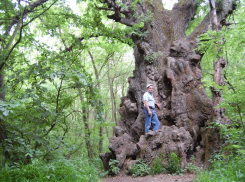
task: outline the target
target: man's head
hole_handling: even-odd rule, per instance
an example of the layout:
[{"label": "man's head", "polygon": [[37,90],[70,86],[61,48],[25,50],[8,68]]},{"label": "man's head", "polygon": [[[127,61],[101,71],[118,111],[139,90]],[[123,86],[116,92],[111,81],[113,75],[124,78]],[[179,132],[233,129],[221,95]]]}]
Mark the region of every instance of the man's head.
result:
[{"label": "man's head", "polygon": [[151,94],[153,91],[153,85],[151,84],[147,84],[146,89],[147,87],[147,89]]}]

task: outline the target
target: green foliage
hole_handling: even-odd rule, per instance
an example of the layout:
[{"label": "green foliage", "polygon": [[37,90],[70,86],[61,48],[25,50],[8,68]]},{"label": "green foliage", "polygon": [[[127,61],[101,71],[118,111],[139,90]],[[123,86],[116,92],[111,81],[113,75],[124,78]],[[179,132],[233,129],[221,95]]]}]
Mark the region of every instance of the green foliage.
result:
[{"label": "green foliage", "polygon": [[225,182],[229,182],[233,181],[236,182],[245,181],[245,169],[244,164],[245,160],[244,159],[244,155],[238,155],[236,156],[229,156],[228,158],[223,156],[219,157],[219,159],[218,160],[214,160],[209,170],[205,171],[199,173],[194,181],[197,182],[221,182],[219,181]]},{"label": "green foliage", "polygon": [[118,166],[119,161],[118,160],[110,159],[109,164],[110,168],[108,172],[109,175],[117,175],[119,173],[120,169]]},{"label": "green foliage", "polygon": [[156,58],[157,60],[157,58],[160,54],[160,52],[153,52],[151,53],[145,57],[145,60],[149,63],[147,64],[152,64],[153,63]]},{"label": "green foliage", "polygon": [[188,171],[190,173],[195,173],[201,170],[200,169],[199,167],[195,165],[195,156],[192,156],[191,159],[191,163],[190,161],[186,167],[185,167],[184,171]]},{"label": "green foliage", "polygon": [[222,127],[221,132],[221,136],[226,140],[228,145],[226,145],[223,149],[223,150],[233,154],[235,155],[238,154],[244,154],[245,152],[245,146],[244,148],[245,140],[245,133],[243,128],[238,126],[241,126],[235,122],[234,124],[226,125]]},{"label": "green foliage", "polygon": [[[244,79],[245,77],[244,73],[245,67],[243,62],[244,52],[244,41],[241,37],[245,36],[244,31],[242,31],[245,27],[244,19],[243,18],[245,14],[244,1],[239,3],[237,9],[234,13],[234,17],[226,19],[230,23],[229,27],[223,27],[222,31],[213,32],[210,30],[205,34],[200,37],[200,42],[199,51],[204,54],[201,62],[201,66],[205,77],[201,80],[205,83],[205,87],[207,91],[211,95],[210,88],[213,87],[217,89],[222,90],[223,94],[223,100],[220,106],[216,106],[225,108],[227,117],[232,120],[233,124],[223,126],[215,121],[208,127],[217,127],[217,126],[221,128],[221,135],[226,141],[226,146],[224,149],[231,153],[236,154],[243,152],[245,150],[244,146],[245,142],[245,123],[244,125],[245,99],[244,97],[245,93]],[[213,65],[216,60],[221,57],[225,59],[226,65],[223,70],[224,78],[226,83],[224,86],[220,86],[214,83],[213,78]]]},{"label": "green foliage", "polygon": [[155,157],[152,162],[151,167],[151,174],[156,175],[154,174],[166,173],[166,170],[163,163],[162,158],[163,157]]},{"label": "green foliage", "polygon": [[138,22],[144,23],[147,23],[151,21],[153,17],[153,13],[152,12],[148,10],[146,13],[139,15],[137,11],[133,16],[137,19]]},{"label": "green foliage", "polygon": [[[28,160],[42,157],[41,154],[46,158],[53,152],[58,149],[63,142],[70,127],[71,119],[70,115],[76,113],[72,110],[72,106],[77,95],[74,92],[74,87],[83,87],[87,98],[87,103],[97,109],[99,114],[101,104],[98,92],[93,83],[89,75],[84,70],[82,74],[79,62],[75,64],[76,57],[73,58],[74,60],[68,63],[67,60],[71,60],[70,54],[64,54],[54,51],[49,51],[49,56],[45,59],[41,56],[43,49],[40,54],[36,56],[39,66],[35,63],[24,66],[21,66],[21,60],[16,60],[14,73],[10,70],[6,71],[7,85],[6,89],[7,93],[5,102],[1,102],[1,110],[5,109],[9,113],[2,116],[4,120],[4,125],[13,131],[8,133],[8,138],[4,144],[5,149],[8,153],[8,159],[16,162],[18,161],[25,161],[28,153]],[[15,74],[19,75],[18,80],[15,80],[16,78]],[[86,89],[90,89],[90,93],[86,93]],[[22,85],[17,85],[21,83],[25,85],[23,88]],[[67,89],[69,93],[73,95],[67,94]],[[19,92],[15,92],[17,88]]]},{"label": "green foliage", "polygon": [[176,154],[172,152],[171,152],[168,157],[168,161],[169,165],[167,169],[170,172],[174,174],[180,174],[182,173],[181,164],[182,161],[180,157]]},{"label": "green foliage", "polygon": [[132,175],[133,177],[144,176],[150,174],[150,169],[146,163],[141,158],[140,160],[139,158],[138,163],[135,164],[132,169]]},{"label": "green foliage", "polygon": [[217,56],[221,56],[222,54],[222,48],[224,48],[220,41],[221,41],[224,34],[222,31],[217,31],[215,32],[211,30],[208,30],[208,32],[204,34],[202,34],[199,38],[200,43],[198,47],[198,51],[199,51],[204,54],[207,53],[206,56],[209,56],[205,58],[207,59],[210,60],[213,60],[217,58]]},{"label": "green foliage", "polygon": [[[81,15],[77,15],[67,5],[64,1],[57,1],[51,8],[23,29],[22,38],[11,54],[2,72],[5,77],[5,101],[0,100],[0,123],[6,130],[7,139],[2,144],[0,156],[2,164],[9,163],[20,163],[29,164],[38,159],[42,159],[46,161],[53,160],[63,156],[70,158],[74,156],[87,156],[88,150],[86,143],[90,143],[92,156],[98,156],[100,139],[104,139],[103,150],[109,146],[104,147],[108,141],[107,137],[112,133],[112,127],[115,123],[111,121],[111,103],[107,101],[110,96],[108,92],[107,71],[107,64],[110,68],[112,83],[115,105],[119,105],[120,98],[125,91],[120,91],[127,86],[126,80],[132,69],[131,65],[133,59],[127,59],[127,64],[123,63],[126,53],[131,51],[122,41],[132,45],[132,40],[124,37],[128,32],[132,32],[131,26],[128,30],[123,25],[115,24],[110,21],[105,21],[108,12],[98,10],[92,1],[82,2]],[[5,49],[11,38],[16,42],[20,33],[17,28],[16,38],[12,33],[14,32],[9,26],[16,14],[21,14],[27,4],[22,0],[17,3],[5,0],[0,3],[0,13],[3,17],[0,27],[1,28],[0,37],[3,48],[0,52],[1,61],[4,60],[9,50]],[[23,23],[27,22],[49,6],[51,2],[46,2],[33,11],[24,16]],[[97,80],[90,60],[90,56],[86,53],[88,49],[92,51],[92,55],[95,59],[95,64],[98,68],[101,79]],[[143,27],[145,23],[141,22],[133,28],[138,29]],[[101,126],[105,128],[104,132],[99,136]],[[15,28],[16,24],[10,26]],[[102,85],[99,89],[98,84]]]},{"label": "green foliage", "polygon": [[41,182],[50,181],[54,182],[57,181],[78,182],[97,181],[99,180],[97,172],[95,167],[88,161],[77,158],[73,160],[68,160],[62,159],[47,163],[43,163],[39,161],[35,161],[34,163],[26,165],[7,166],[1,168],[0,175],[0,181],[2,182],[6,181],[10,182],[21,181],[34,181]]},{"label": "green foliage", "polygon": [[208,13],[210,8],[209,5],[208,1],[202,0],[197,0],[196,2],[197,4],[196,15],[195,17],[190,23],[187,30],[186,31],[186,35],[189,36],[198,25],[202,22],[204,18]]},{"label": "green foliage", "polygon": [[[243,162],[244,164],[245,146],[245,127],[244,122],[245,102],[244,97],[245,93],[244,80],[245,77],[244,72],[245,68],[243,59],[244,55],[244,39],[240,38],[245,35],[243,31],[245,27],[244,18],[245,12],[244,1],[241,1],[238,5],[233,17],[227,19],[228,26],[223,27],[222,31],[215,32],[209,31],[200,37],[201,44],[199,51],[204,53],[201,65],[204,75],[205,88],[209,91],[209,87],[214,87],[223,91],[223,101],[219,107],[225,108],[227,117],[232,120],[232,124],[228,124],[223,126],[215,121],[209,127],[214,127],[218,126],[221,130],[221,136],[226,142],[222,149],[221,154],[217,154],[213,155],[212,164],[209,170],[204,172],[201,172],[196,180],[197,181],[244,181],[245,172]],[[226,62],[226,65],[223,71],[226,84],[227,85],[221,86],[216,85],[213,81],[213,63],[220,57],[224,58]],[[227,156],[222,155],[223,152],[226,152]]]}]

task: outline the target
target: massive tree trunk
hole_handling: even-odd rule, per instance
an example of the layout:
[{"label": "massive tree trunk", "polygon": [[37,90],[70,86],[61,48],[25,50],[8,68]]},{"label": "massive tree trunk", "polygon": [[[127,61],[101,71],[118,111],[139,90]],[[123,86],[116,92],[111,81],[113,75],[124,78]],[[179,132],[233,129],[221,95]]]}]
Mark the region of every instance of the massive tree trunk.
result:
[{"label": "massive tree trunk", "polygon": [[[196,46],[196,38],[201,34],[207,31],[210,24],[210,17],[208,13],[204,19],[188,37],[185,33],[190,22],[194,17],[196,12],[197,6],[196,0],[181,0],[175,5],[171,11],[164,9],[161,0],[143,0],[141,4],[137,3],[136,11],[130,8],[131,0],[125,0],[122,1],[128,8],[122,7],[114,1],[106,0],[105,1],[110,9],[116,12],[108,17],[129,26],[140,22],[140,19],[152,12],[152,17],[149,22],[145,22],[144,27],[140,30],[147,36],[144,38],[135,34],[131,35],[135,45],[134,49],[135,61],[135,65],[134,76],[129,78],[129,87],[127,96],[123,97],[119,110],[121,118],[117,123],[115,130],[116,137],[111,137],[109,148],[111,152],[100,155],[104,165],[105,169],[108,169],[108,162],[110,158],[118,159],[120,168],[131,160],[139,158],[142,158],[151,164],[152,159],[160,153],[165,154],[172,152],[177,153],[182,159],[184,167],[189,156],[195,154],[197,162],[203,162],[205,156],[206,140],[206,130],[205,125],[210,120],[212,113],[212,102],[207,95],[201,84],[202,72],[200,66],[201,56],[197,54],[194,50]],[[146,84],[151,82],[154,86],[154,95],[156,99],[163,107],[156,111],[162,126],[158,131],[149,133],[144,135],[144,117],[142,97],[145,91]],[[219,11],[217,11],[217,21],[219,22],[224,19],[231,13],[235,6],[231,0],[219,1]]]}]

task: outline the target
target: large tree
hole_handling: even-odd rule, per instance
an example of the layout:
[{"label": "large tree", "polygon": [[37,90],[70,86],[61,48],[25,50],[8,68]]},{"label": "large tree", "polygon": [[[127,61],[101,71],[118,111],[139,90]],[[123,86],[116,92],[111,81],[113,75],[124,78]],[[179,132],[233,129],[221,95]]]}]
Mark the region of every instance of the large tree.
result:
[{"label": "large tree", "polygon": [[[196,0],[181,0],[175,4],[172,10],[164,9],[161,0],[144,0],[140,1],[124,0],[120,1],[104,0],[103,4],[104,6],[99,9],[113,12],[107,17],[130,27],[141,27],[140,30],[135,29],[130,35],[134,43],[135,67],[134,76],[129,78],[129,85],[128,94],[122,100],[119,111],[121,115],[121,119],[117,123],[115,130],[116,137],[111,137],[109,148],[111,152],[100,155],[106,170],[108,166],[109,159],[118,159],[120,168],[129,161],[136,158],[143,158],[150,164],[152,159],[160,153],[167,154],[171,152],[177,152],[182,159],[184,166],[189,156],[194,154],[199,162],[207,161],[210,155],[205,155],[210,148],[215,149],[212,145],[212,138],[206,130],[206,125],[211,121],[213,112],[212,106],[212,102],[208,97],[201,84],[202,74],[200,62],[202,56],[195,51],[198,36],[206,32],[211,26],[214,13],[213,9],[206,15],[201,23],[187,36],[186,32],[191,22],[195,17],[197,9],[201,2]],[[149,133],[144,136],[144,118],[142,96],[145,91],[147,83],[153,83],[155,97],[162,106],[157,112],[162,126],[159,131]],[[215,14],[218,25],[221,27],[228,15],[235,9],[235,1],[231,0],[218,0],[216,4]]]}]

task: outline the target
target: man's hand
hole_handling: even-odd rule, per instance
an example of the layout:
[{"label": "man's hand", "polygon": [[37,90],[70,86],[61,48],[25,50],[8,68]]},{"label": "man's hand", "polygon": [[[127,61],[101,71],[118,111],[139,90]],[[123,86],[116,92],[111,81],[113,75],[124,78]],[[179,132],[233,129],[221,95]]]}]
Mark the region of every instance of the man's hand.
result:
[{"label": "man's hand", "polygon": [[159,103],[155,103],[155,104],[160,110],[161,106]]},{"label": "man's hand", "polygon": [[145,106],[148,111],[149,116],[153,115],[152,114],[151,110],[150,109],[147,101],[145,99],[144,104],[145,102]]}]

